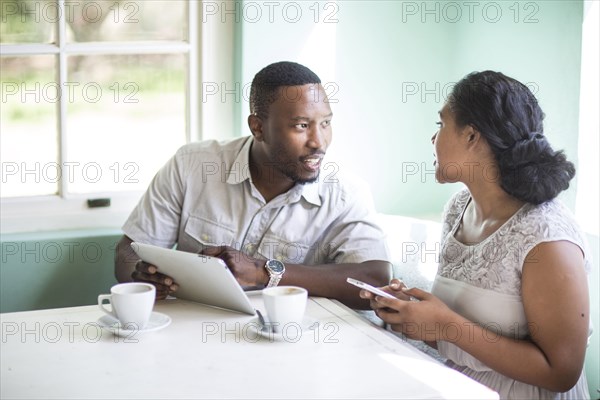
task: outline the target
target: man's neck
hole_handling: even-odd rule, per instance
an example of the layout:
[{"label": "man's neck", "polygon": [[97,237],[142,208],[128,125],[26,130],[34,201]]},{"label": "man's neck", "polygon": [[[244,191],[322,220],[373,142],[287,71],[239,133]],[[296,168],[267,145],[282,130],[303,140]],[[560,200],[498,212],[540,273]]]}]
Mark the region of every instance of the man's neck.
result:
[{"label": "man's neck", "polygon": [[296,183],[273,167],[272,162],[265,165],[257,161],[258,158],[251,147],[249,160],[250,166],[250,172],[253,184],[263,197],[266,203],[270,202],[274,198],[290,190]]},{"label": "man's neck", "polygon": [[295,184],[292,182],[285,185],[279,185],[269,182],[263,183],[260,181],[256,181],[253,176],[253,181],[254,185],[263,197],[266,203],[268,203],[279,195],[284,193],[291,189]]}]

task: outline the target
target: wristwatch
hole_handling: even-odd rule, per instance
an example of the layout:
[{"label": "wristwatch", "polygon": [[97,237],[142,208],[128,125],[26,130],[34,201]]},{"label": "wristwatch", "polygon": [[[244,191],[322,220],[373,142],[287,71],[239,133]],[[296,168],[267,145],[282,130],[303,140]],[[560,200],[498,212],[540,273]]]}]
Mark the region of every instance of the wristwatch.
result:
[{"label": "wristwatch", "polygon": [[270,279],[266,287],[270,287],[277,286],[281,279],[285,271],[285,266],[281,261],[274,259],[270,259],[265,263],[265,267],[270,277]]}]

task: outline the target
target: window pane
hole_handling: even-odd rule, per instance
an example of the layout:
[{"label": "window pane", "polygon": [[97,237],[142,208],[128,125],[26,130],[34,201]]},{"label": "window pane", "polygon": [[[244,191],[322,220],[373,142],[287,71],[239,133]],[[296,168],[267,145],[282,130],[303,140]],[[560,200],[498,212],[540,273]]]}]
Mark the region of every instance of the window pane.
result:
[{"label": "window pane", "polygon": [[59,86],[56,82],[56,56],[29,56],[25,57],[0,57],[0,80],[2,97],[0,107],[0,150],[2,174],[1,197],[57,194],[61,170],[58,163],[57,120],[57,109],[59,98]]},{"label": "window pane", "polygon": [[144,190],[156,172],[185,140],[186,56],[177,54],[173,55],[115,55],[73,56],[68,58],[68,73],[67,84],[70,88],[67,109],[67,161],[71,163],[74,177],[68,181],[68,191],[78,193],[110,191]]},{"label": "window pane", "polygon": [[187,41],[187,2],[178,0],[153,1],[143,0],[136,1],[94,0],[66,2],[67,40],[73,42],[108,41],[172,40]]},{"label": "window pane", "polygon": [[58,20],[60,13],[56,1],[46,0],[25,1],[21,0],[0,0],[0,43],[9,43],[13,44],[26,43],[54,43],[56,30],[55,26]]}]

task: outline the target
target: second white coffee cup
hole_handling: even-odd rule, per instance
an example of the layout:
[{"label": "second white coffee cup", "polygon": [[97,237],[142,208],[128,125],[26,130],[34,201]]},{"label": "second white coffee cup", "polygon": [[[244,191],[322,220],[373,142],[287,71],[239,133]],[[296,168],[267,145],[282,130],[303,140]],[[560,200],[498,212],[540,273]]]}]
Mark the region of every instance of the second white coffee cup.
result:
[{"label": "second white coffee cup", "polygon": [[288,324],[294,323],[301,325],[306,308],[308,293],[306,289],[294,286],[280,286],[263,289],[262,294],[263,300],[269,321],[273,325],[275,332],[282,332]]},{"label": "second white coffee cup", "polygon": [[[156,289],[154,285],[140,282],[132,282],[114,285],[111,289],[111,294],[98,295],[98,304],[101,310],[119,320],[122,329],[135,330],[140,330],[145,328],[150,318],[154,305]],[[112,310],[106,308],[104,301],[110,302]]]}]

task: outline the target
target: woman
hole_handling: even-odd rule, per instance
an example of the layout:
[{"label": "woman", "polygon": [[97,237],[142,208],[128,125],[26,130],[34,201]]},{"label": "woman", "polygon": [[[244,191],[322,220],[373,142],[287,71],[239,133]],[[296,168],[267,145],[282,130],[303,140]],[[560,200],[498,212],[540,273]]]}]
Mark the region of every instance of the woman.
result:
[{"label": "woman", "polygon": [[371,299],[371,307],[392,329],[403,333],[410,338],[423,340],[436,347],[449,365],[498,392],[503,399],[575,399],[590,398],[583,369],[589,326],[589,303],[586,272],[590,271],[584,239],[571,214],[555,197],[568,186],[575,173],[574,165],[567,161],[564,154],[553,150],[543,134],[543,114],[533,94],[521,83],[500,73],[487,71],[468,75],[455,86],[440,114],[439,131],[431,138],[435,151],[436,179],[440,182],[463,182],[467,187],[451,199],[445,208],[440,263],[431,294],[416,288],[407,289],[401,281],[395,280],[383,289],[398,299],[387,299],[361,290],[361,297]]}]

